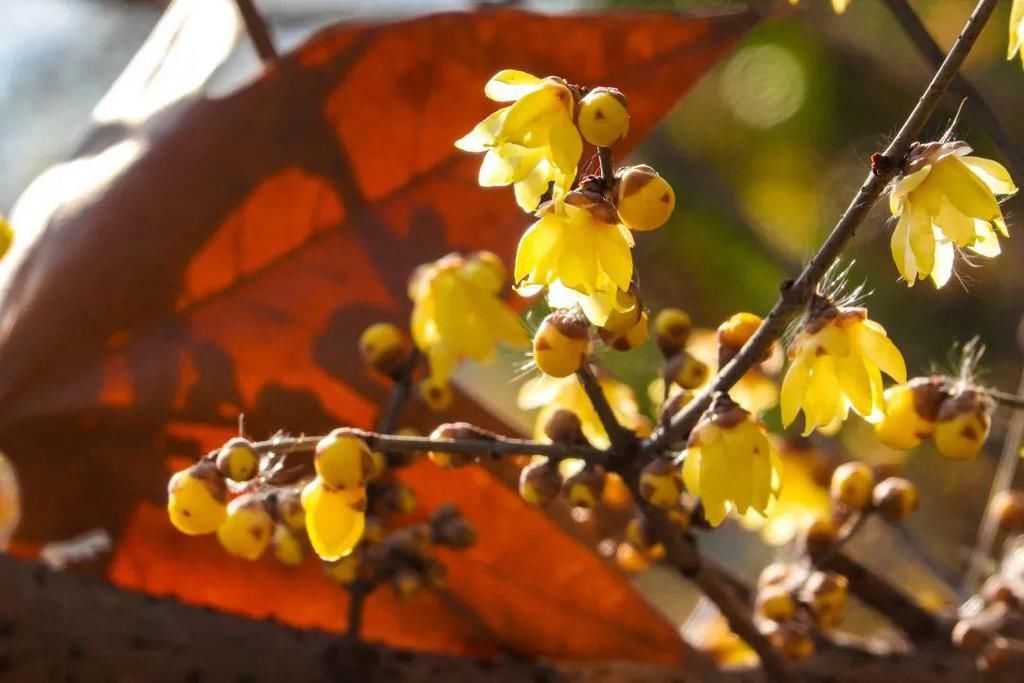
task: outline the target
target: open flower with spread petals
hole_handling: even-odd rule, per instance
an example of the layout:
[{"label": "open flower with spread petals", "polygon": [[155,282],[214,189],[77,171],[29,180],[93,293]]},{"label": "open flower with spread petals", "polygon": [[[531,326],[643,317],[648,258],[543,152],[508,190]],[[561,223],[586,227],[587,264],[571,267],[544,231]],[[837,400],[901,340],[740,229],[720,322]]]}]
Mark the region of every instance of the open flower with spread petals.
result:
[{"label": "open flower with spread petals", "polygon": [[869,421],[877,422],[884,414],[882,371],[899,383],[906,382],[906,367],[902,355],[879,324],[868,319],[865,308],[838,307],[824,297],[816,296],[810,307],[807,317],[789,350],[790,365],[786,372],[781,389],[781,409],[783,426],[791,424],[802,409],[804,414],[804,435],[846,419],[850,408]]},{"label": "open flower with spread petals", "polygon": [[575,102],[573,93],[563,79],[551,77],[541,79],[521,71],[503,70],[490,79],[485,88],[485,94],[493,101],[513,103],[489,115],[469,133],[455,143],[457,148],[470,152],[485,152],[479,174],[480,186],[514,186],[517,202],[525,211],[534,212],[552,182],[553,199],[562,198],[575,180],[579,160],[582,153],[582,139],[574,121]]},{"label": "open flower with spread petals", "polygon": [[682,475],[687,488],[693,494],[701,498],[705,516],[712,526],[718,526],[731,510],[742,516],[750,510],[764,514],[772,497],[778,494],[780,460],[763,426],[746,411],[736,404],[725,394],[719,394],[711,406],[691,433],[684,456]]},{"label": "open flower with spread petals", "polygon": [[1024,64],[1024,0],[1014,0],[1011,11],[1009,26],[1009,36],[1008,59],[1012,59],[1014,56],[1019,54]]},{"label": "open flower with spread petals", "polygon": [[415,344],[429,359],[432,378],[439,381],[447,380],[459,360],[468,358],[480,362],[490,361],[494,357],[497,344],[503,343],[513,347],[529,346],[529,338],[518,316],[499,295],[505,273],[491,272],[489,278],[481,275],[488,269],[495,271],[500,264],[492,254],[477,254],[467,258],[451,254],[435,262],[420,266],[410,279],[409,294],[414,304],[411,322],[411,330]]},{"label": "open flower with spread petals", "polygon": [[899,218],[891,239],[893,258],[902,277],[912,286],[916,280],[930,276],[937,287],[943,286],[951,277],[956,248],[967,249],[980,256],[993,257],[1001,253],[996,231],[1008,238],[1007,229],[996,195],[1010,195],[1018,191],[1006,169],[995,161],[969,155],[971,149],[965,142],[917,144],[909,154],[903,171],[892,186],[890,204],[892,214]]},{"label": "open flower with spread petals", "polygon": [[[633,240],[628,229],[619,223],[614,207],[602,198],[586,192],[575,191],[568,194],[564,202],[548,202],[537,214],[541,217],[523,234],[518,246],[515,264],[515,284],[521,293],[529,295],[555,283],[585,296],[604,295],[612,301],[617,291],[627,292],[634,270],[631,251]],[[609,303],[607,309],[614,309],[614,303]]]},{"label": "open flower with spread petals", "polygon": [[[524,383],[518,395],[518,406],[525,410],[539,409],[535,423],[535,438],[544,441],[549,440],[545,434],[544,427],[552,415],[560,410],[568,410],[579,418],[584,436],[595,446],[602,448],[608,447],[610,442],[599,418],[579,381],[573,376],[562,378],[539,376]],[[601,376],[599,383],[606,396],[614,414],[622,425],[635,429],[643,419],[633,391],[630,387],[607,376]]]}]

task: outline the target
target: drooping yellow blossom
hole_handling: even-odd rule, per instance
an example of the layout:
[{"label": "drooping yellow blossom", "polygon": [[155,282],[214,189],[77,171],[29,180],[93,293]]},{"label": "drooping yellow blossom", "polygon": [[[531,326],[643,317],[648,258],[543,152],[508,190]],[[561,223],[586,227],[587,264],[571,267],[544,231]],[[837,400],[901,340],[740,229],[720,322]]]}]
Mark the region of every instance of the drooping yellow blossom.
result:
[{"label": "drooping yellow blossom", "polygon": [[[515,264],[515,285],[525,296],[556,283],[586,296],[604,294],[610,308],[617,291],[628,291],[633,272],[631,248],[634,243],[629,230],[619,223],[614,207],[603,199],[575,191],[568,194],[564,202],[548,202],[539,211],[540,218],[523,234],[518,246]],[[611,311],[606,309],[605,318]]]},{"label": "drooping yellow blossom", "polygon": [[1009,26],[1009,32],[1008,59],[1012,59],[1015,55],[1019,54],[1024,64],[1024,0],[1014,0],[1011,11]]},{"label": "drooping yellow blossom", "polygon": [[750,510],[764,514],[773,495],[778,495],[780,460],[762,425],[748,413],[725,395],[719,395],[691,433],[684,456],[682,475],[687,488],[693,494],[701,498],[707,520],[713,526],[718,526],[731,510],[742,516]]},{"label": "drooping yellow blossom", "polygon": [[[822,484],[821,475],[828,470],[822,462],[822,456],[803,442],[787,442],[781,444],[778,449],[782,466],[775,472],[775,476],[783,475],[785,484],[777,497],[773,496],[764,515],[749,512],[740,519],[741,524],[748,529],[758,530],[765,543],[775,546],[785,545],[798,535],[811,519],[830,514],[831,503],[827,484]],[[777,488],[782,484],[774,481],[773,486]]]},{"label": "drooping yellow blossom", "polygon": [[879,324],[868,319],[865,308],[839,308],[824,298],[818,296],[811,306],[811,311],[789,349],[790,364],[783,381],[781,391],[781,409],[783,426],[789,426],[803,409],[805,422],[804,435],[846,419],[851,408],[870,422],[877,422],[884,414],[882,371],[901,384],[906,381],[906,367],[902,355]]},{"label": "drooping yellow blossom", "polygon": [[[610,442],[600,420],[581,385],[574,376],[558,379],[540,375],[529,380],[522,385],[517,399],[519,407],[525,410],[539,409],[535,423],[535,439],[548,441],[543,427],[557,410],[567,410],[575,413],[580,420],[583,433],[594,446],[606,449]],[[617,419],[627,428],[635,428],[642,419],[634,393],[629,386],[606,376],[599,378],[599,382]]]},{"label": "drooping yellow blossom", "polygon": [[484,152],[485,156],[479,172],[479,184],[484,187],[513,185],[518,203],[525,211],[534,212],[552,182],[553,199],[561,199],[574,182],[582,149],[582,139],[574,121],[575,103],[573,93],[563,79],[552,77],[541,79],[521,71],[503,69],[485,85],[485,93],[492,101],[513,103],[489,115],[469,133],[455,143],[457,148],[470,152]]},{"label": "drooping yellow blossom", "polygon": [[556,281],[549,285],[547,291],[547,300],[550,307],[556,309],[572,308],[578,305],[590,323],[601,328],[611,328],[620,331],[612,321],[622,321],[634,323],[639,320],[642,310],[637,298],[628,292],[616,288],[610,291],[596,291],[591,294],[583,294]]},{"label": "drooping yellow blossom", "polygon": [[481,362],[490,361],[494,356],[497,344],[501,342],[513,347],[529,346],[529,338],[518,316],[498,295],[504,278],[484,278],[479,276],[479,269],[491,261],[476,255],[466,258],[451,254],[435,262],[418,267],[410,279],[409,294],[414,304],[411,322],[411,330],[415,344],[429,359],[432,377],[440,381],[447,380],[459,360],[466,358]]},{"label": "drooping yellow blossom", "polygon": [[1010,195],[1018,191],[1006,169],[995,161],[968,155],[972,149],[962,142],[918,144],[911,150],[904,171],[892,186],[890,204],[892,214],[899,218],[891,239],[893,258],[902,277],[912,286],[916,280],[930,276],[938,288],[951,278],[956,248],[967,249],[982,257],[993,257],[1001,253],[996,231],[1008,238],[1008,233],[996,195]]},{"label": "drooping yellow blossom", "polygon": [[[832,4],[834,11],[838,14],[844,13],[852,0],[832,0]],[[795,5],[799,4],[800,0],[789,0],[790,4],[795,6]]]}]

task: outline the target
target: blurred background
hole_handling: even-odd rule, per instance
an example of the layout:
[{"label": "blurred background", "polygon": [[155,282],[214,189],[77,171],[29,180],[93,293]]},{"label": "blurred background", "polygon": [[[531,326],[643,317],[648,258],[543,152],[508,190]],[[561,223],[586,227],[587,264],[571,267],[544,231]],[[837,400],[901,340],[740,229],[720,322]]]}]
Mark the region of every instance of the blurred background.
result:
[{"label": "blurred background", "polygon": [[[713,327],[737,310],[764,313],[776,299],[777,288],[818,245],[863,179],[870,154],[881,149],[913,104],[932,71],[879,0],[854,0],[845,15],[835,16],[828,1],[805,0],[799,9],[762,22],[677,105],[631,158],[653,165],[676,187],[677,209],[669,227],[638,239],[637,251],[648,307],[678,306],[688,310],[698,326]],[[7,214],[30,181],[48,167],[71,156],[101,110],[100,101],[155,25],[167,4],[142,0],[0,0],[0,212]],[[1020,332],[1024,298],[1021,198],[1014,198],[1004,206],[1012,236],[996,261],[959,262],[955,279],[942,292],[923,282],[910,290],[897,279],[888,248],[888,213],[881,204],[861,229],[849,251],[852,284],[867,284],[872,318],[882,323],[903,351],[913,375],[948,366],[950,347],[977,334],[988,348],[982,366],[984,382],[1014,392],[1023,369]],[[923,490],[921,512],[909,524],[915,542],[936,559],[939,571],[959,572],[974,539],[1009,416],[1000,409],[985,456],[969,463],[950,463],[923,446],[906,457],[881,447],[863,423],[853,418],[835,440],[820,447],[838,457],[852,457],[875,463],[900,463]],[[1019,60],[1005,60],[1008,2],[1001,5],[968,62],[966,72],[1016,140],[1024,141],[1024,79]],[[456,2],[347,2],[343,0],[261,0],[260,5],[284,51],[330,21],[468,7]],[[888,530],[870,527],[854,544],[874,564],[895,573],[901,583],[942,602],[951,593]],[[512,358],[488,368],[467,368],[460,377],[508,419],[531,430],[531,416],[516,409],[517,382]],[[707,538],[706,547],[749,575],[786,549],[739,541],[750,533],[734,525]],[[948,47],[974,3],[969,0],[919,0],[913,3],[941,47]],[[229,92],[258,71],[258,60],[244,39],[214,61],[208,87],[215,93]],[[677,620],[685,619],[694,596],[668,573],[654,570],[637,576],[640,586]],[[641,352],[602,359],[634,388],[644,410],[657,353],[651,344]],[[692,11],[738,7],[742,2],[521,3],[543,11],[661,8]],[[956,131],[981,155],[1002,160],[967,104]],[[959,102],[950,96],[928,130],[937,139],[954,116]],[[777,428],[777,411],[765,416]]]}]

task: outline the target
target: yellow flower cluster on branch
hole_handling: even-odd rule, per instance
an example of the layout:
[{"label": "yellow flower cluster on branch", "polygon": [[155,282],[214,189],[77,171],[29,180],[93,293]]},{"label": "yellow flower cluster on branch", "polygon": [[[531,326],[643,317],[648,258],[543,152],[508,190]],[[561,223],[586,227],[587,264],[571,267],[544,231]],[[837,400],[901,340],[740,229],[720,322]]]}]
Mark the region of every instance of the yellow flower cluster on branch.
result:
[{"label": "yellow flower cluster on branch", "polygon": [[481,252],[466,258],[453,254],[418,268],[409,281],[409,295],[414,305],[411,321],[411,330],[414,343],[429,359],[432,382],[445,384],[459,360],[465,358],[484,363],[493,359],[499,342],[517,348],[528,346],[529,338],[517,314],[499,295],[506,279],[504,268],[497,257],[487,252]]},{"label": "yellow flower cluster on branch", "polygon": [[806,319],[789,350],[790,364],[781,386],[781,413],[784,426],[791,424],[802,409],[804,416],[804,435],[844,421],[851,409],[869,421],[876,422],[884,415],[882,372],[901,383],[906,381],[906,367],[902,355],[879,324],[868,319],[865,308],[839,308],[819,295],[812,304]]},{"label": "yellow flower cluster on branch", "polygon": [[996,232],[1008,237],[1007,228],[996,195],[1011,195],[1018,191],[1005,168],[995,161],[969,155],[971,148],[963,142],[917,144],[908,156],[904,170],[894,183],[890,195],[890,210],[898,220],[891,239],[892,254],[900,275],[912,286],[918,278],[930,277],[938,288],[951,278],[956,249],[968,249],[979,256],[994,257],[1001,251]]},{"label": "yellow flower cluster on branch", "polygon": [[458,148],[470,152],[484,152],[485,156],[479,171],[479,184],[484,187],[513,185],[518,205],[530,213],[537,209],[543,195],[552,187],[553,199],[561,199],[573,184],[582,150],[582,139],[574,121],[575,104],[574,95],[564,80],[552,77],[542,79],[521,71],[503,69],[485,85],[485,93],[492,101],[513,103],[489,115],[469,133],[455,143]]}]

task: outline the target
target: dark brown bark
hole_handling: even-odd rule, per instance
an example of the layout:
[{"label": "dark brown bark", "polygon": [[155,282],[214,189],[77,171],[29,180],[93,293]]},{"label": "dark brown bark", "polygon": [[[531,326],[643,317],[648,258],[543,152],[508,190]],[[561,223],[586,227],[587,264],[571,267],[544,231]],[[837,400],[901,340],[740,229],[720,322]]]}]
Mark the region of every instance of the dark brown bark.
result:
[{"label": "dark brown bark", "polygon": [[[350,642],[335,634],[291,628],[269,620],[257,621],[120,589],[95,580],[0,556],[0,680],[12,683],[44,683],[49,681],[174,683],[320,681],[420,683],[425,682],[465,683],[470,681],[544,683],[702,683],[718,677],[628,662],[546,663],[503,658],[488,660],[453,657]],[[830,646],[810,660],[792,667],[797,680],[817,683],[882,683],[965,683],[981,680],[970,655],[955,651],[945,642],[936,640],[911,654],[887,654],[860,647]],[[759,672],[734,672],[723,677],[734,683],[762,682]],[[1004,681],[1024,680],[1024,667],[1004,671]]]}]

